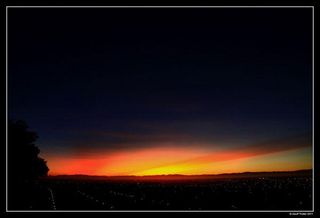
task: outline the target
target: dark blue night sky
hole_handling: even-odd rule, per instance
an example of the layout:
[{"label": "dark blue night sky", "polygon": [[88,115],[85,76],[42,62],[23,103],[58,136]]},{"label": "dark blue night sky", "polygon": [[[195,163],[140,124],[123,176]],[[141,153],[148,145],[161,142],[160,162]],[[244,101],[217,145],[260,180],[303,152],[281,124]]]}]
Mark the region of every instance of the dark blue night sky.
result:
[{"label": "dark blue night sky", "polygon": [[[63,152],[80,146],[89,150],[102,149],[122,149],[151,146],[148,142],[153,141],[162,142],[173,141],[184,146],[190,142],[215,142],[227,147],[235,147],[306,134],[311,137],[312,123],[312,8],[93,8],[89,9],[45,8],[9,8],[8,13],[8,83],[9,119],[24,119],[40,136],[38,143],[43,151]],[[136,135],[128,139],[118,135]]]}]

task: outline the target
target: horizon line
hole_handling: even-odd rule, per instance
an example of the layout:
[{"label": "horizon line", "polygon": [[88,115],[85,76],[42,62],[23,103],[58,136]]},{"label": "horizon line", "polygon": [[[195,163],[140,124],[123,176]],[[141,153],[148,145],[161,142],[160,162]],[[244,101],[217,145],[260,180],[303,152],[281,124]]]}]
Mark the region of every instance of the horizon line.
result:
[{"label": "horizon line", "polygon": [[239,174],[259,173],[286,173],[290,172],[309,171],[314,169],[312,168],[308,168],[306,169],[289,170],[277,171],[253,171],[233,172],[222,173],[212,174],[164,174],[144,175],[100,175],[80,174],[56,174],[50,175],[50,173],[47,177],[67,176],[79,176],[98,177],[146,177],[165,176],[184,176],[188,177],[197,176],[213,176]]}]

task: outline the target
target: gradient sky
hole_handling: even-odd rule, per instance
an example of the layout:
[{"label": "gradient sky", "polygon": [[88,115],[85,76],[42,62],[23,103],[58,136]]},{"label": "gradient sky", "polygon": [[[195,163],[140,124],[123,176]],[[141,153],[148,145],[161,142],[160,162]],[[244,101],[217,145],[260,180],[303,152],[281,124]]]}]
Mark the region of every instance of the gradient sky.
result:
[{"label": "gradient sky", "polygon": [[268,171],[306,169],[312,166],[312,8],[118,8],[74,9],[66,8],[8,8],[8,83],[9,119],[24,119],[39,135],[38,146],[41,150],[41,156],[47,159],[51,174],[129,175],[180,174],[201,174],[252,171]]}]

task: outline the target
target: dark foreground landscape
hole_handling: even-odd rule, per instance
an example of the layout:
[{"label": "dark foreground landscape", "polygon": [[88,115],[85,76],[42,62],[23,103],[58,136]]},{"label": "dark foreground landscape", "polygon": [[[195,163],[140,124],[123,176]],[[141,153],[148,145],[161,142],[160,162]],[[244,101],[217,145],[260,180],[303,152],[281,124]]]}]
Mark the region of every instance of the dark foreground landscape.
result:
[{"label": "dark foreground landscape", "polygon": [[30,182],[23,185],[9,184],[8,205],[8,210],[312,210],[312,170],[304,170],[303,171],[275,173],[250,173],[200,176],[183,176],[177,175],[173,176],[127,177],[101,177],[79,176],[63,176],[49,177],[36,182]]}]

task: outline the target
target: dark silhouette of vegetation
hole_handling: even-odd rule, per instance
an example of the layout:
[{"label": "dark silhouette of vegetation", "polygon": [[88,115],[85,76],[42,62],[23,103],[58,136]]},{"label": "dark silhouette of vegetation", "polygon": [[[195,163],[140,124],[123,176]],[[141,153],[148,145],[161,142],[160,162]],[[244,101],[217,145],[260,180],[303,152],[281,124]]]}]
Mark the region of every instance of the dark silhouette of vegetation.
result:
[{"label": "dark silhouette of vegetation", "polygon": [[51,208],[48,205],[48,196],[50,196],[48,188],[42,184],[41,177],[47,176],[49,169],[47,166],[46,162],[43,158],[39,157],[40,149],[33,143],[37,140],[38,136],[35,132],[28,130],[28,126],[25,122],[20,120],[18,121],[9,120],[7,129],[8,133],[7,159],[8,175],[7,179],[8,197],[8,210],[44,209]]},{"label": "dark silhouette of vegetation", "polygon": [[8,126],[8,175],[9,179],[23,181],[30,180],[34,180],[40,177],[46,176],[49,170],[47,166],[46,161],[38,156],[40,152],[39,148],[34,144],[38,137],[36,133],[28,130],[28,126],[25,122],[20,120],[15,122],[9,119]]}]

